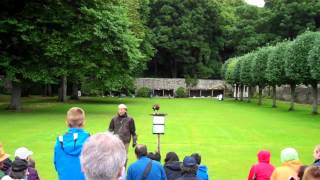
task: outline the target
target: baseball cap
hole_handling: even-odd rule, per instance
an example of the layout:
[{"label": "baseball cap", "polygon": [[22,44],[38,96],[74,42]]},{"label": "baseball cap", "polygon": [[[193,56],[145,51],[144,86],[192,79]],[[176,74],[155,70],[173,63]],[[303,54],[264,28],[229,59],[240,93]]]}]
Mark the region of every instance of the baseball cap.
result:
[{"label": "baseball cap", "polygon": [[28,157],[33,154],[33,152],[29,150],[25,147],[22,147],[18,148],[15,152],[15,157],[17,157],[21,159],[25,159],[26,161],[27,157]]},{"label": "baseball cap", "polygon": [[192,167],[196,165],[197,165],[197,163],[195,159],[193,158],[195,157],[187,156],[186,156],[183,161],[183,166],[186,167]]}]

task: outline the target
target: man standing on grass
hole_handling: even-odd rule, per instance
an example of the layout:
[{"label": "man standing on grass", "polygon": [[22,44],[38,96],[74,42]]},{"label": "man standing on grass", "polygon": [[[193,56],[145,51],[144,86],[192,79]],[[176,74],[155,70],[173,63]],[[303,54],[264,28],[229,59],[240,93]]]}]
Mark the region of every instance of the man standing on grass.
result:
[{"label": "man standing on grass", "polygon": [[135,124],[133,118],[129,117],[127,114],[127,106],[123,104],[120,104],[118,107],[118,112],[116,116],[112,118],[112,119],[109,126],[109,131],[114,133],[114,134],[118,135],[120,139],[121,139],[125,146],[126,151],[128,154],[128,150],[131,139],[131,135],[133,140],[132,147],[135,147],[137,143],[137,137],[136,133]]}]

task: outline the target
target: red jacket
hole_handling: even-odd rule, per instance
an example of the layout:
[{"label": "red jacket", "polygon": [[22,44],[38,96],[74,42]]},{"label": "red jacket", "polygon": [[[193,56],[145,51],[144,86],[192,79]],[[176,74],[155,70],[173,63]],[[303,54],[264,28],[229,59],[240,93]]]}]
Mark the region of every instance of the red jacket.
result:
[{"label": "red jacket", "polygon": [[248,180],[270,180],[270,178],[274,169],[274,168],[270,163],[270,156],[271,156],[269,151],[262,150],[257,154],[258,158],[258,163],[252,166],[249,173]]}]

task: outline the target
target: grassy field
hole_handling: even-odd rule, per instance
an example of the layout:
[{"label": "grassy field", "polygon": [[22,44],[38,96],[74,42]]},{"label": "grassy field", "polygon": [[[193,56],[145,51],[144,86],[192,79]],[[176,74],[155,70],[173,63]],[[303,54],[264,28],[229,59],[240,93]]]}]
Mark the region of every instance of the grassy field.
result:
[{"label": "grassy field", "polygon": [[[78,102],[59,103],[53,98],[32,97],[23,100],[23,111],[17,113],[3,110],[7,104],[8,97],[1,96],[0,101],[0,140],[4,145],[6,152],[13,155],[15,149],[21,146],[26,146],[34,152],[33,157],[36,161],[36,166],[43,180],[53,180],[57,179],[53,164],[53,149],[56,136],[63,134],[66,130],[65,123],[65,114],[68,108],[75,106],[84,108],[87,116],[85,129],[92,134],[106,130],[112,117],[116,113],[118,103],[124,103],[128,105],[130,116],[134,117],[136,123],[138,138],[138,142],[148,145],[148,150],[153,152],[156,148],[156,137],[152,135],[152,126],[150,114],[152,111],[151,106],[156,103],[160,104],[162,112],[168,113],[166,124],[166,134],[161,137],[162,146],[162,160],[168,151],[176,151],[182,160],[185,155],[197,152],[202,155],[203,161],[209,168],[210,177],[217,180],[245,180],[250,167],[256,160],[256,152],[261,149],[269,149],[272,154],[272,164],[280,166],[280,150],[286,147],[293,147],[297,149],[303,163],[309,164],[313,161],[312,152],[315,145],[319,144],[320,116],[314,116],[310,115],[311,106],[307,105],[296,105],[296,112],[287,112],[288,104],[282,102],[277,109],[271,108],[270,101],[265,101],[263,106],[258,106],[254,103],[236,102],[230,99],[221,102],[211,99],[152,99],[128,98],[124,99],[114,98],[83,98]],[[129,164],[135,160],[132,147],[129,152]]]}]

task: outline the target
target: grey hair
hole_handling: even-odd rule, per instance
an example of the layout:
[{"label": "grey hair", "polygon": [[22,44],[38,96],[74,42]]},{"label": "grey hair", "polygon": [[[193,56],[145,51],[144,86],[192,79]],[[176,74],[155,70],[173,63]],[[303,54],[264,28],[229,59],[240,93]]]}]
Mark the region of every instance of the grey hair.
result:
[{"label": "grey hair", "polygon": [[116,136],[109,132],[103,133],[98,133],[90,137],[86,142],[83,147],[80,158],[81,166],[87,180],[114,180],[124,166],[126,161],[127,157],[126,151],[123,142]]}]

